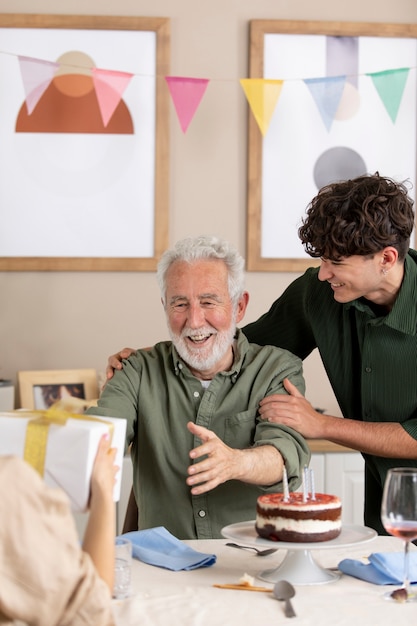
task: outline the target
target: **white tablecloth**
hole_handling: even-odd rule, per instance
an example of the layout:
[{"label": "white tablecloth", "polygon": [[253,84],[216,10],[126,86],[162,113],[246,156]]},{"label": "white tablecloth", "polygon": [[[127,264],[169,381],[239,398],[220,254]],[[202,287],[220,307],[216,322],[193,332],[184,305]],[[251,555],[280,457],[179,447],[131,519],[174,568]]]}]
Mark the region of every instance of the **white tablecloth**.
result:
[{"label": "white tablecloth", "polygon": [[[245,573],[254,577],[256,585],[272,588],[272,584],[256,578],[263,571],[277,567],[288,553],[284,549],[266,557],[257,557],[251,552],[225,546],[227,540],[216,540],[186,541],[197,551],[217,554],[217,563],[211,567],[189,571],[175,572],[152,566],[134,560],[133,565],[132,597],[122,601],[113,601],[118,626],[268,626],[287,622],[282,603],[274,599],[270,593],[220,589],[213,584],[236,584]],[[404,626],[417,623],[417,602],[404,604],[386,601],[383,597],[384,592],[396,588],[378,586],[344,575],[334,582],[323,584],[297,585],[293,604],[297,617],[291,619],[291,625],[338,626],[369,626],[374,623],[380,626]],[[363,558],[373,552],[395,552],[404,550],[401,540],[391,537],[377,537],[371,542],[341,549],[314,549],[310,553],[316,563],[324,567],[335,567],[342,558]]]}]

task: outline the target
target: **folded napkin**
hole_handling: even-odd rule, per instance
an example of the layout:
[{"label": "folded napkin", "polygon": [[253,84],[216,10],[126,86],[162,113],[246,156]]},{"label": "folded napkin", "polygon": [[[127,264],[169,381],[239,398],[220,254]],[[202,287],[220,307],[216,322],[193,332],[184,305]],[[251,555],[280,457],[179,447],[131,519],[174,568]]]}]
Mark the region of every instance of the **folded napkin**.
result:
[{"label": "folded napkin", "polygon": [[[338,568],[344,573],[371,583],[382,585],[395,584],[402,584],[404,573],[404,552],[394,552],[392,553],[374,553],[369,556],[369,563],[367,564],[357,560],[349,559],[344,559],[339,563]],[[409,555],[409,572],[410,582],[417,582],[417,552],[411,552]]]},{"label": "folded napkin", "polygon": [[212,565],[216,562],[216,555],[212,554],[207,554],[196,551],[176,538],[163,527],[157,527],[155,528],[125,533],[123,537],[130,539],[132,543],[132,551],[133,557],[146,563],[160,567],[176,571],[183,570],[192,570],[197,568],[208,567]]}]

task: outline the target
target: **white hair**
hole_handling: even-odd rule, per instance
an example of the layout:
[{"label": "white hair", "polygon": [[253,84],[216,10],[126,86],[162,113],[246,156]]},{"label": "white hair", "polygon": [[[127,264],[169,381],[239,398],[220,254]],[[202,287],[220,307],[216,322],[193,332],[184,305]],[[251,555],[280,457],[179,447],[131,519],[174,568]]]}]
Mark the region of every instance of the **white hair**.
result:
[{"label": "white hair", "polygon": [[199,260],[214,259],[218,259],[223,260],[226,265],[228,272],[228,288],[230,297],[234,306],[236,306],[244,291],[244,260],[237,250],[231,247],[228,242],[216,236],[202,235],[203,236],[185,238],[177,242],[173,248],[164,252],[158,264],[157,271],[157,278],[163,303],[166,304],[166,275],[168,270],[173,263],[177,261],[184,261],[191,264]]}]

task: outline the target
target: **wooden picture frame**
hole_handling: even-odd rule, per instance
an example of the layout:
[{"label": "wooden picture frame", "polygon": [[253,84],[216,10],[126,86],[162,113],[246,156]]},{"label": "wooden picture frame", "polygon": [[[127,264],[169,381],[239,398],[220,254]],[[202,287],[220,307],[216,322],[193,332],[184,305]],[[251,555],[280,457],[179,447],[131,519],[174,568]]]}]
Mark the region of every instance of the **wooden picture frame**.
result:
[{"label": "wooden picture frame", "polygon": [[[0,14],[0,39],[2,43],[0,55],[0,132],[2,139],[0,150],[0,271],[154,271],[160,256],[168,244],[169,156],[169,91],[164,77],[169,74],[170,54],[170,22],[168,18],[154,17],[78,15]],[[28,88],[23,78],[22,61],[41,61],[40,68],[55,62],[58,67],[46,90],[52,89],[60,119],[78,121],[75,101],[82,101],[82,94],[58,88],[59,71],[89,81],[87,114],[103,126],[103,130],[79,130],[26,130],[18,132],[17,121],[25,104],[27,120],[33,119],[36,107],[41,106],[43,94],[32,112],[28,107]],[[130,129],[116,130],[104,119],[96,85],[100,78],[108,104],[116,92],[120,98],[116,111],[123,107],[124,120],[129,119]],[[115,82],[105,84],[104,72],[132,77],[123,91]]]},{"label": "wooden picture frame", "polygon": [[[247,242],[247,270],[252,271],[275,271],[300,272],[319,263],[305,253],[296,233],[309,203],[320,187],[313,184],[312,168],[309,163],[307,173],[303,169],[306,153],[317,156],[321,147],[331,146],[331,133],[335,127],[334,142],[354,141],[349,129],[343,137],[338,124],[333,123],[330,134],[325,128],[317,108],[303,80],[312,77],[309,69],[318,56],[316,50],[309,54],[309,45],[313,39],[325,38],[341,40],[351,38],[363,45],[358,55],[362,54],[365,44],[369,47],[375,43],[378,51],[375,64],[363,59],[355,77],[372,82],[363,68],[365,61],[369,66],[367,73],[407,66],[415,70],[417,56],[414,51],[417,41],[417,25],[408,24],[269,20],[253,20],[250,24],[250,78],[283,80],[283,86],[267,132],[262,136],[254,115],[249,111],[248,124]],[[398,141],[398,149],[373,147],[378,157],[366,163],[370,173],[376,172],[400,180],[411,180],[410,196],[414,194],[416,170],[415,142],[416,132],[415,120],[417,116],[416,107],[415,71],[409,71],[407,86],[407,103],[400,112],[394,126],[371,83],[373,111],[368,117],[370,124],[362,124],[361,134],[357,128],[361,148],[367,142],[367,149],[373,146],[375,135],[371,129],[378,123],[378,141],[393,132],[392,127],[406,136],[407,150],[407,172],[400,171],[403,164],[396,161],[404,142]],[[315,129],[309,138],[305,133],[307,122],[300,104],[300,99],[290,101],[285,99],[298,82],[304,90],[303,95],[315,121],[307,127]],[[285,38],[291,45],[292,54],[280,47],[280,53],[271,59],[273,51]],[[285,126],[291,116],[297,139],[291,142]],[[391,54],[394,43],[400,50],[407,46],[407,59],[404,63],[400,54]],[[389,154],[394,166],[389,167],[378,164],[380,156]],[[301,202],[295,200],[290,193],[295,189],[303,193]],[[320,68],[312,74],[317,78],[325,76]],[[329,54],[324,62],[321,57],[318,63],[328,68]],[[285,70],[290,59],[296,69]],[[285,167],[292,168],[290,175],[284,175]],[[290,112],[284,123],[283,110]],[[328,76],[335,76],[339,73],[329,71]]]},{"label": "wooden picture frame", "polygon": [[97,372],[93,369],[80,369],[76,370],[50,370],[18,371],[18,379],[20,399],[20,407],[25,409],[38,410],[46,410],[53,404],[59,400],[63,400],[69,397],[86,400],[92,400],[97,399],[99,394]]}]

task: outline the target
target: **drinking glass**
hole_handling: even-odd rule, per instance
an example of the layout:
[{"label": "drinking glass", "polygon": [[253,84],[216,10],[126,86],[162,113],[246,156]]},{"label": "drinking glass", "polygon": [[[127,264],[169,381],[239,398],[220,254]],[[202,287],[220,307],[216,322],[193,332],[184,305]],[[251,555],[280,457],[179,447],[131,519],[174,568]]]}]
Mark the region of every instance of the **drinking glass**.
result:
[{"label": "drinking glass", "polygon": [[131,592],[131,573],[132,551],[132,544],[128,539],[121,537],[116,537],[115,544],[115,561],[113,598],[120,599],[127,598]]},{"label": "drinking glass", "polygon": [[404,540],[404,569],[403,580],[404,600],[409,601],[417,599],[417,595],[410,590],[409,571],[409,546],[411,541],[417,538],[417,468],[408,467],[410,468],[394,468],[388,471],[384,486],[381,509],[381,519],[384,527],[389,534]]}]

